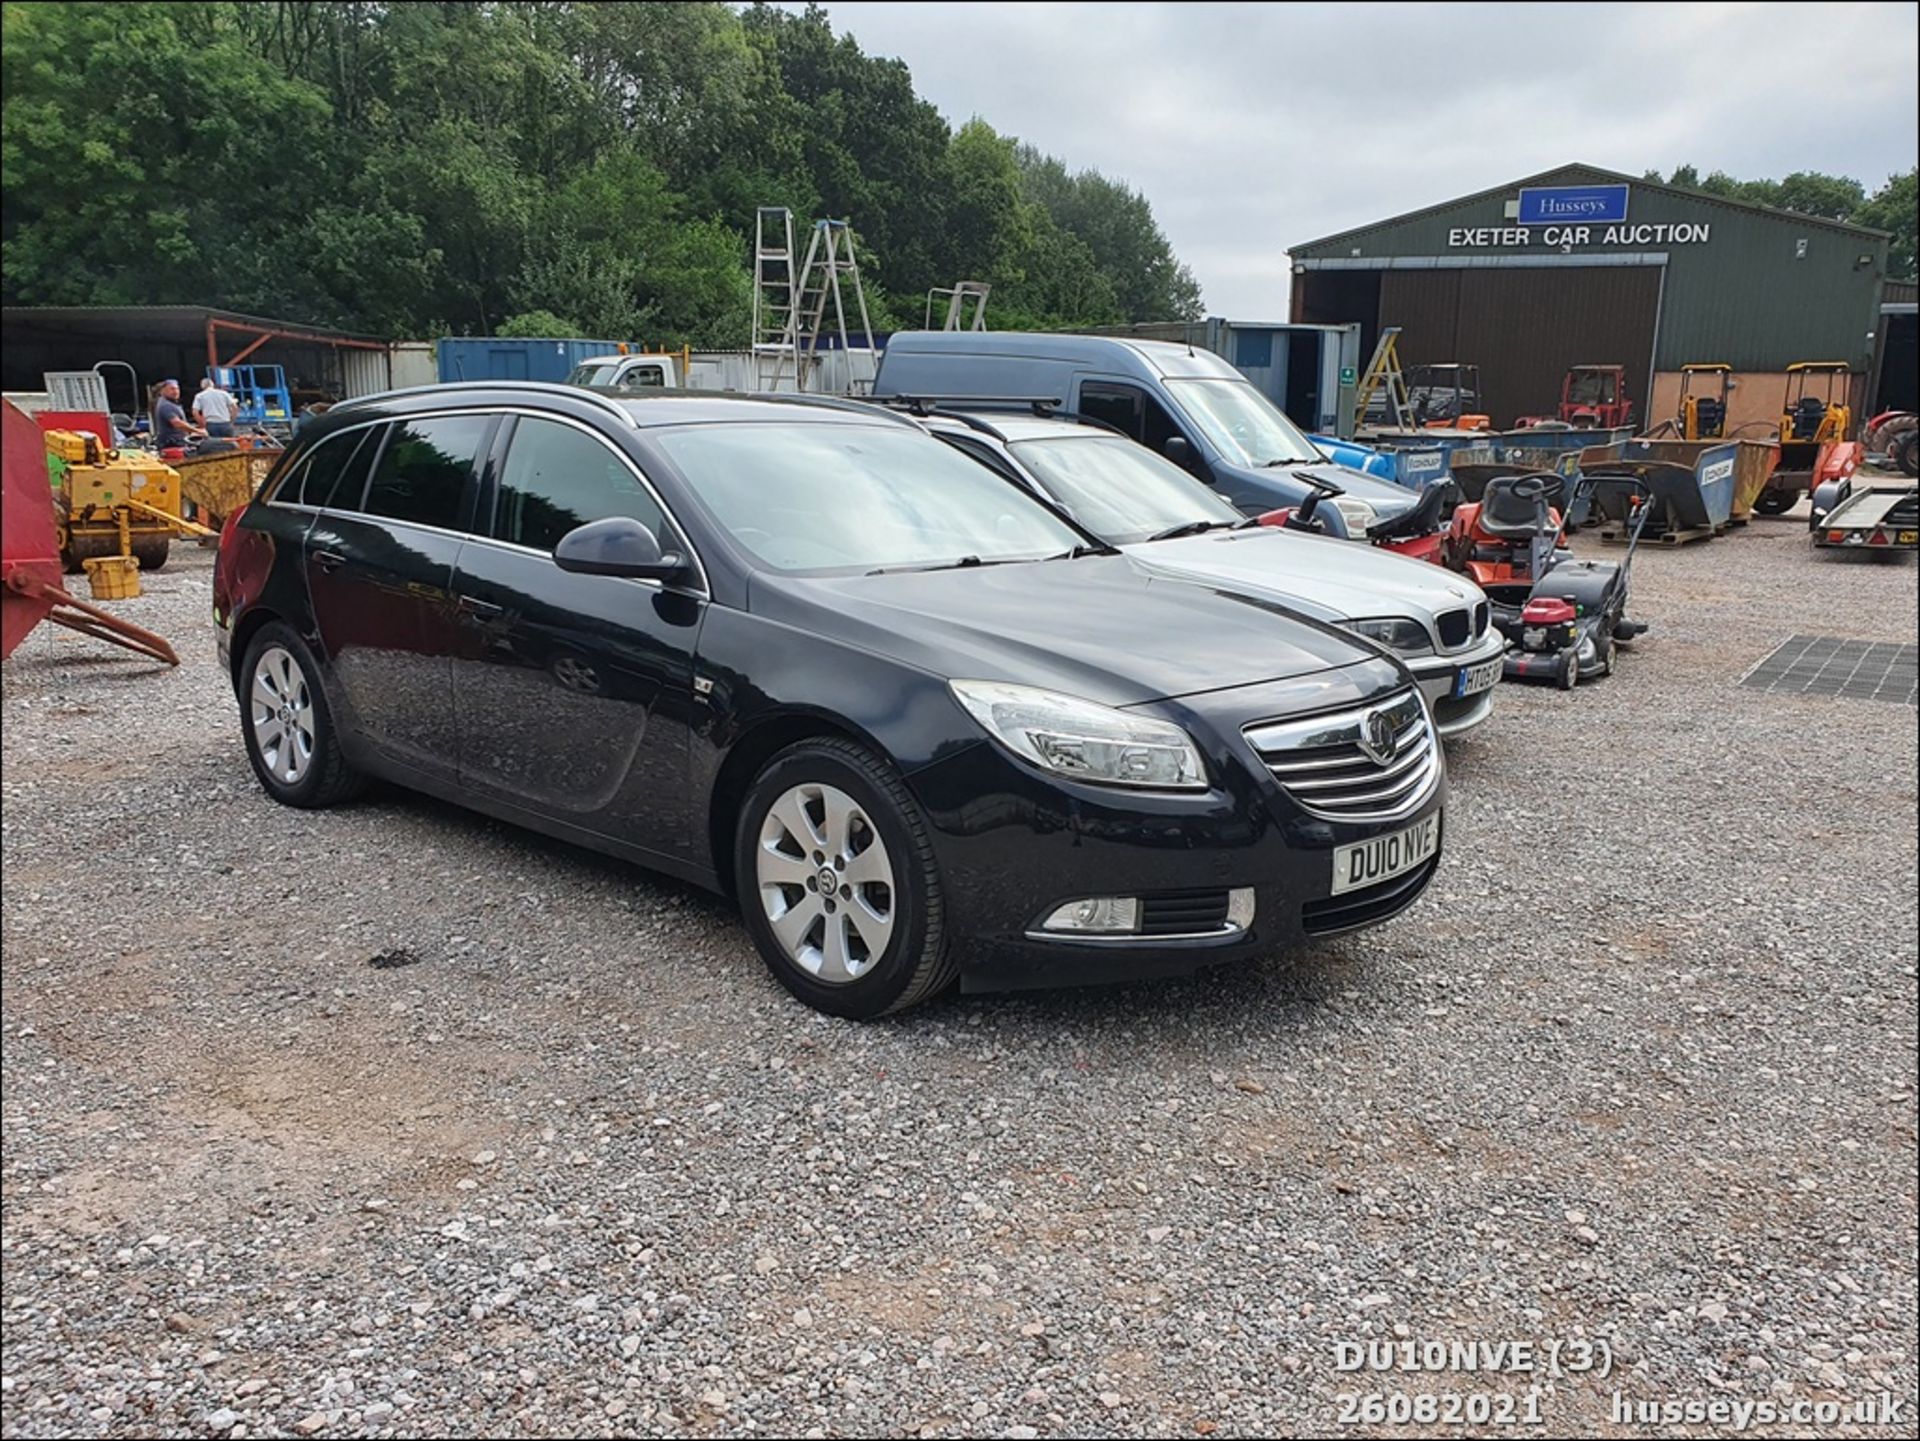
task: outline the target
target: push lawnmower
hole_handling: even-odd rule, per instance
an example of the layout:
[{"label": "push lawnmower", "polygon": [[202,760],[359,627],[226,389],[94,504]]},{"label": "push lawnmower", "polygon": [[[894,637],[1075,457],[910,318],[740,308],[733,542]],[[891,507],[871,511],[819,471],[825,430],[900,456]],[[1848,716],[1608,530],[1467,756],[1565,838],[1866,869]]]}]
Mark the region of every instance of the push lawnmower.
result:
[{"label": "push lawnmower", "polygon": [[1531,475],[1489,482],[1488,496],[1499,486],[1516,503],[1531,504],[1534,522],[1526,568],[1533,579],[1522,600],[1511,581],[1498,596],[1490,589],[1494,623],[1509,640],[1502,671],[1506,679],[1552,679],[1563,689],[1572,689],[1580,680],[1609,675],[1613,672],[1617,643],[1631,641],[1648,627],[1626,618],[1632,558],[1651,509],[1647,485],[1635,477],[1583,476],[1576,483],[1566,509],[1571,512],[1584,500],[1597,504],[1594,494],[1604,487],[1632,495],[1626,555],[1618,562],[1574,558],[1564,544],[1565,523],[1549,502],[1550,484],[1560,478]]}]

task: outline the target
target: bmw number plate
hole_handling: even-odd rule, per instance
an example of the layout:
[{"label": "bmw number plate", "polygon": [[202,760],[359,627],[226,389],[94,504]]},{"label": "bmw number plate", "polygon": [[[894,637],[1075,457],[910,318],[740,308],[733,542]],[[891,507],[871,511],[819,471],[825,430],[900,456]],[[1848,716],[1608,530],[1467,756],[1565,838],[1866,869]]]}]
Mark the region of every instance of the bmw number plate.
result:
[{"label": "bmw number plate", "polygon": [[1335,895],[1383,882],[1412,870],[1430,858],[1437,850],[1440,834],[1440,817],[1437,813],[1426,817],[1408,828],[1364,841],[1337,847],[1333,854],[1334,870],[1331,894]]},{"label": "bmw number plate", "polygon": [[1457,699],[1479,694],[1493,687],[1501,678],[1503,667],[1503,659],[1497,656],[1492,659],[1472,666],[1462,667],[1456,674],[1452,695]]}]

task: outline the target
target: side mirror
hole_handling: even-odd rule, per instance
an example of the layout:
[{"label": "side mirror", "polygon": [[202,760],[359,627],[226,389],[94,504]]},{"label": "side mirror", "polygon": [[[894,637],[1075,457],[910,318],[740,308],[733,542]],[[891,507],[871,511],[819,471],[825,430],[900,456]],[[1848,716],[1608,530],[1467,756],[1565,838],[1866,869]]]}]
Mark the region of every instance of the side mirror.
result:
[{"label": "side mirror", "polygon": [[1193,461],[1193,452],[1191,444],[1182,436],[1172,435],[1165,440],[1162,447],[1164,456],[1172,462],[1185,468],[1191,468]]},{"label": "side mirror", "polygon": [[611,517],[582,525],[562,536],[552,555],[559,569],[572,573],[642,579],[667,580],[678,574],[685,566],[685,560],[678,552],[663,552],[653,532],[640,522],[626,517]]}]

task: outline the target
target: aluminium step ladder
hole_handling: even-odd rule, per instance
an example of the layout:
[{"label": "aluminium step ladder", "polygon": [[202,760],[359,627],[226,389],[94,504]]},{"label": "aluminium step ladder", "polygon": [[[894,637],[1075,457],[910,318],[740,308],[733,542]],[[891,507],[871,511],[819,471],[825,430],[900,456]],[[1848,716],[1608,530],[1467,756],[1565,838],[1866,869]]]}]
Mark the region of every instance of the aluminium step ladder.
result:
[{"label": "aluminium step ladder", "polygon": [[[757,220],[755,326],[756,379],[761,390],[821,388],[851,394],[870,393],[877,366],[876,351],[849,220],[815,220],[805,255],[795,273],[792,215],[785,207],[762,207]],[[822,385],[821,340],[829,335],[837,339],[842,369],[835,384]]]},{"label": "aluminium step ladder", "polygon": [[1416,424],[1402,366],[1397,353],[1397,338],[1403,327],[1382,327],[1372,356],[1360,380],[1355,396],[1354,421],[1356,430],[1366,427],[1368,411],[1376,391],[1383,390],[1396,428],[1413,429]]}]

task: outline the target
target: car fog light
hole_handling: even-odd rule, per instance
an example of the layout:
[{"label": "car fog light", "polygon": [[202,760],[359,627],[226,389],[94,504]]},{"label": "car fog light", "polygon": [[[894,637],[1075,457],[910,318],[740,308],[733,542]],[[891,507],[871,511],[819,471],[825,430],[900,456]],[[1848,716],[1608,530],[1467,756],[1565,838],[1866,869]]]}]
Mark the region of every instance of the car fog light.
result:
[{"label": "car fog light", "polygon": [[1227,919],[1228,926],[1243,930],[1249,928],[1255,915],[1255,893],[1252,887],[1230,889]]},{"label": "car fog light", "polygon": [[1140,906],[1138,899],[1130,897],[1096,897],[1068,903],[1057,908],[1043,923],[1043,930],[1064,932],[1119,934],[1131,933],[1137,930]]}]

